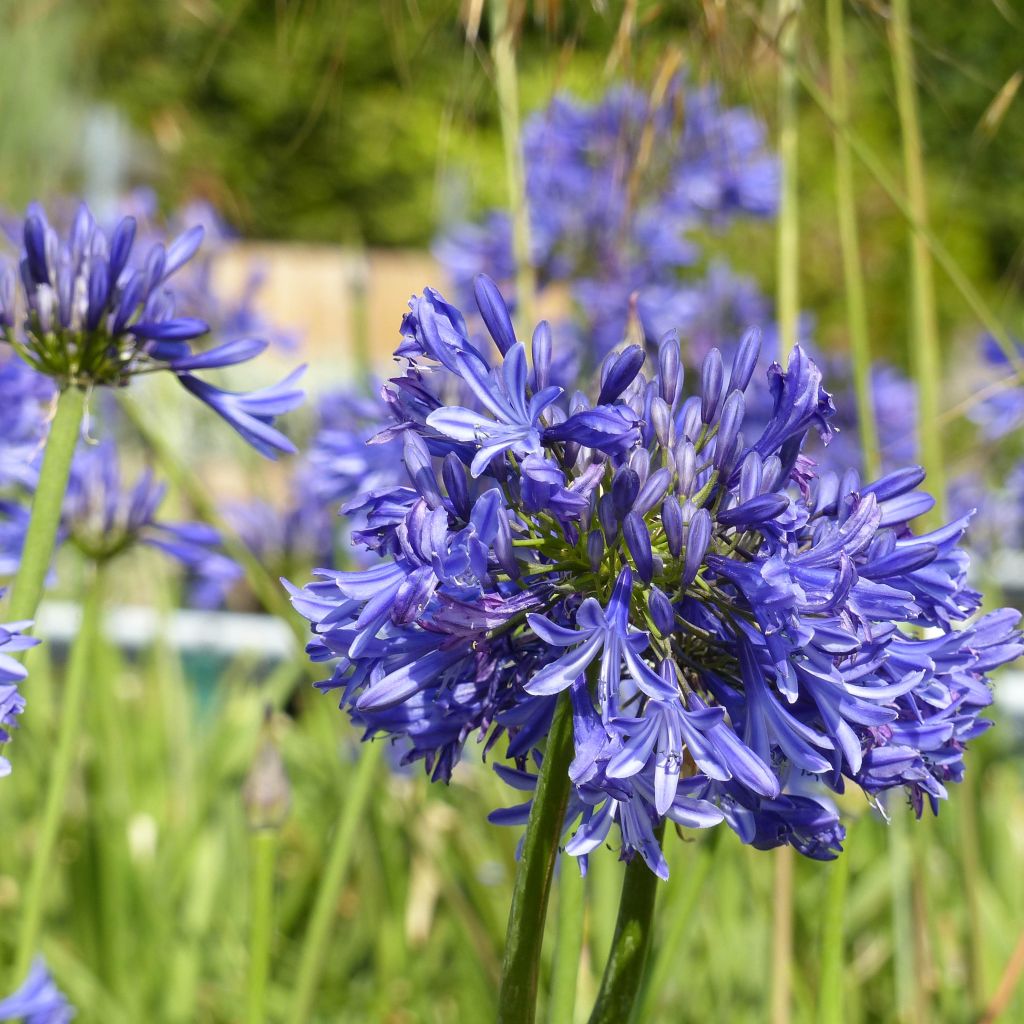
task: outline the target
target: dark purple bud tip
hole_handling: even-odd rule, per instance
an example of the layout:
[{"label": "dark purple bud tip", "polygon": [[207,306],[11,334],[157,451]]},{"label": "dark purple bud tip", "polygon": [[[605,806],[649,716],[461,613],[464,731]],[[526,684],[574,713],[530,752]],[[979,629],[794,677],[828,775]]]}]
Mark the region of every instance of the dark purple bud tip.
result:
[{"label": "dark purple bud tip", "polygon": [[651,404],[651,420],[653,424],[655,435],[660,445],[667,448],[672,444],[672,415],[668,404],[661,397],[656,397]]},{"label": "dark purple bud tip", "polygon": [[895,497],[913,490],[925,480],[925,471],[920,466],[911,466],[889,473],[876,481],[863,487],[861,493],[874,493],[879,502]]},{"label": "dark purple bud tip", "polygon": [[681,508],[677,499],[674,495],[669,495],[665,500],[662,506],[662,521],[670,553],[674,558],[678,558],[682,550],[683,543],[684,527]]},{"label": "dark purple bud tip", "polygon": [[719,523],[727,527],[752,528],[761,525],[774,519],[789,507],[790,501],[786,495],[775,493],[768,493],[753,498],[730,509],[718,512],[717,518]]},{"label": "dark purple bud tip", "polygon": [[588,561],[592,571],[597,572],[603,559],[605,550],[604,536],[601,530],[592,530],[588,533],[587,542],[587,549]]},{"label": "dark purple bud tip", "polygon": [[667,596],[657,587],[652,587],[648,597],[648,605],[652,621],[659,633],[663,636],[668,636],[674,631],[675,621],[675,612]]},{"label": "dark purple bud tip", "polygon": [[684,569],[682,579],[683,585],[688,586],[695,579],[702,564],[710,542],[712,530],[712,522],[710,514],[706,508],[700,508],[694,513],[689,525],[684,563]]},{"label": "dark purple bud tip", "polygon": [[633,558],[638,574],[644,582],[650,583],[653,578],[654,567],[652,547],[649,533],[643,518],[634,512],[630,512],[623,521],[623,534],[628,549]]},{"label": "dark purple bud tip", "polygon": [[494,281],[486,275],[480,274],[474,280],[474,292],[481,317],[499,350],[504,356],[516,343],[514,328],[504,299]]},{"label": "dark purple bud tip", "polygon": [[724,371],[721,353],[717,348],[712,348],[705,358],[702,367],[701,406],[701,417],[704,423],[709,424],[714,422],[721,399],[724,376]]},{"label": "dark purple bud tip", "polygon": [[740,344],[733,359],[728,386],[729,390],[745,390],[749,383],[755,369],[760,352],[761,336],[760,330],[755,327],[747,331]]},{"label": "dark purple bud tip", "polygon": [[631,345],[617,355],[610,356],[604,365],[608,368],[603,374],[602,386],[598,398],[597,405],[605,405],[614,402],[634,380],[645,360],[644,352],[639,345]]},{"label": "dark purple bud tip", "polygon": [[731,454],[737,436],[744,417],[745,405],[743,395],[740,391],[735,390],[730,393],[725,402],[720,420],[713,465],[720,468]]},{"label": "dark purple bud tip", "polygon": [[497,517],[497,524],[494,548],[498,563],[511,580],[518,579],[520,575],[520,569],[516,557],[508,517],[502,510]]},{"label": "dark purple bud tip", "polygon": [[680,363],[680,347],[678,333],[674,330],[667,333],[662,339],[659,346],[659,373],[658,382],[660,398],[671,408],[678,399],[683,384],[683,373]]},{"label": "dark purple bud tip", "polygon": [[444,485],[450,501],[457,514],[464,520],[468,520],[470,512],[470,507],[468,487],[464,465],[453,452],[445,456],[442,468],[442,474]]},{"label": "dark purple bud tip", "polygon": [[633,507],[640,488],[640,480],[638,474],[628,467],[619,467],[613,477],[611,494],[616,517],[620,522]]},{"label": "dark purple bud tip", "polygon": [[432,510],[441,506],[441,497],[430,453],[425,442],[413,429],[404,432],[404,444],[403,457],[410,479],[417,491]]},{"label": "dark purple bud tip", "polygon": [[617,537],[619,520],[615,512],[614,503],[610,494],[604,494],[598,501],[598,517],[602,530],[610,543]]},{"label": "dark purple bud tip", "polygon": [[677,487],[680,493],[688,496],[692,494],[696,484],[697,472],[697,465],[696,452],[691,441],[683,441],[675,448],[674,457],[678,482]]},{"label": "dark purple bud tip", "polygon": [[50,276],[46,256],[46,225],[38,214],[31,214],[26,219],[24,226],[24,246],[29,270],[35,284],[45,284],[50,283]]}]

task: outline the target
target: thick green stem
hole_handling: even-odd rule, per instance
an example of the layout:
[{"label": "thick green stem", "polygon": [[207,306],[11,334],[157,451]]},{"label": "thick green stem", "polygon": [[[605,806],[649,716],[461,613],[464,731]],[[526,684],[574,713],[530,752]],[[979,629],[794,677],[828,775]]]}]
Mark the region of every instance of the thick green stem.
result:
[{"label": "thick green stem", "polygon": [[[626,1024],[631,1018],[641,986],[652,939],[652,920],[659,880],[640,856],[635,856],[625,869],[616,927],[600,990],[590,1018],[590,1024]],[[656,838],[660,845],[664,829],[664,822],[656,829]]]},{"label": "thick green stem", "polygon": [[571,1024],[574,1018],[583,934],[584,902],[584,882],[575,858],[563,853],[557,887],[557,928],[554,964],[547,1018],[550,1024]]},{"label": "thick green stem", "polygon": [[918,391],[918,425],[921,462],[928,474],[930,489],[936,500],[935,508],[929,518],[931,527],[945,521],[945,466],[939,417],[940,389],[940,349],[932,261],[927,242],[918,226],[928,227],[928,214],[922,140],[917,106],[913,52],[911,43],[908,0],[894,0],[891,10],[890,39],[900,122],[906,192],[913,221],[910,238],[910,252],[913,313],[910,356]]},{"label": "thick green stem", "polygon": [[384,747],[384,743],[373,743],[362,749],[342,815],[333,839],[328,861],[325,867],[301,953],[299,970],[288,1020],[293,1024],[306,1024],[312,1017],[313,1006],[323,969],[337,908],[339,895],[354,853],[359,829],[364,823],[367,805]]},{"label": "thick green stem", "polygon": [[513,234],[513,251],[516,267],[516,294],[519,329],[523,332],[533,329],[533,303],[536,286],[531,247],[529,211],[527,202],[521,141],[518,87],[514,42],[514,27],[510,15],[511,0],[490,0],[491,24],[491,48],[503,141]]},{"label": "thick green stem", "polygon": [[779,156],[781,168],[780,201],[777,234],[777,308],[780,356],[783,363],[797,341],[799,310],[799,221],[797,167],[798,148],[797,83],[795,66],[798,36],[799,0],[780,0],[778,104],[779,130]]},{"label": "thick green stem", "polygon": [[30,620],[35,617],[43,593],[46,576],[51,564],[72,460],[78,439],[85,408],[85,393],[77,388],[68,388],[60,393],[47,439],[38,482],[31,505],[30,521],[13,586],[6,618],[12,621]]},{"label": "thick green stem", "polygon": [[250,840],[250,923],[249,964],[247,994],[247,1024],[262,1024],[266,1018],[266,994],[270,963],[271,940],[273,924],[273,896],[278,834],[276,828],[253,829]]},{"label": "thick green stem", "polygon": [[845,971],[844,944],[845,904],[849,871],[850,852],[844,852],[834,863],[827,865],[828,879],[822,947],[821,989],[819,1000],[819,1019],[822,1024],[842,1024],[844,1013],[844,983]]},{"label": "thick green stem", "polygon": [[867,311],[857,221],[852,156],[848,139],[844,132],[849,120],[849,105],[842,0],[828,0],[827,15],[831,88],[834,114],[837,121],[834,132],[836,206],[843,263],[848,331],[854,378],[858,426],[864,466],[868,479],[876,479],[881,473],[881,458],[871,385],[871,360],[867,321]]},{"label": "thick green stem", "polygon": [[515,880],[507,931],[498,1010],[498,1024],[531,1024],[535,1019],[540,959],[549,894],[570,788],[568,772],[573,752],[572,710],[568,693],[558,699],[537,783]]},{"label": "thick green stem", "polygon": [[53,860],[66,800],[67,790],[77,751],[83,712],[83,701],[101,621],[103,597],[103,569],[96,567],[92,582],[86,587],[82,620],[71,652],[61,710],[61,716],[56,749],[53,756],[39,835],[26,888],[18,940],[14,976],[19,979],[25,976],[38,949],[40,930],[50,883],[56,877]]}]

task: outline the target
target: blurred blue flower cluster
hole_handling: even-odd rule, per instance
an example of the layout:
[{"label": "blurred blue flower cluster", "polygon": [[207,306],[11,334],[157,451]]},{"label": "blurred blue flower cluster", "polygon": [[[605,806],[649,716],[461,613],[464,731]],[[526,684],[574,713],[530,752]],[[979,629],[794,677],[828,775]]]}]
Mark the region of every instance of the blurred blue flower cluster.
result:
[{"label": "blurred blue flower cluster", "polygon": [[[715,88],[694,89],[678,76],[659,97],[630,86],[615,87],[599,103],[587,104],[562,95],[525,123],[523,148],[533,261],[540,289],[566,287],[573,302],[574,318],[554,325],[563,361],[589,369],[625,337],[632,316],[647,342],[654,343],[669,327],[680,330],[687,358],[695,360],[751,322],[767,323],[763,300],[751,282],[718,263],[701,270],[700,232],[719,229],[738,217],[768,218],[777,211],[778,165],[762,122],[746,109],[725,107]],[[480,224],[460,225],[438,241],[435,251],[452,280],[459,305],[469,307],[475,275],[485,273],[500,282],[508,295],[515,272],[510,217],[504,211],[491,211]]]}]

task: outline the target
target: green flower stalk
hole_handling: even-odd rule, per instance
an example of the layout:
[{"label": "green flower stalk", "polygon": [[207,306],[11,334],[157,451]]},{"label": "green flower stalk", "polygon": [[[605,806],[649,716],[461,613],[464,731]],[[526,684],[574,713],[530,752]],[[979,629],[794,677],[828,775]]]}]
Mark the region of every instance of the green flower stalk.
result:
[{"label": "green flower stalk", "polygon": [[47,440],[38,482],[32,501],[30,520],[17,573],[13,584],[8,614],[11,619],[18,621],[34,619],[43,594],[45,579],[52,561],[72,461],[79,436],[86,403],[86,392],[76,387],[68,387],[59,393]]}]

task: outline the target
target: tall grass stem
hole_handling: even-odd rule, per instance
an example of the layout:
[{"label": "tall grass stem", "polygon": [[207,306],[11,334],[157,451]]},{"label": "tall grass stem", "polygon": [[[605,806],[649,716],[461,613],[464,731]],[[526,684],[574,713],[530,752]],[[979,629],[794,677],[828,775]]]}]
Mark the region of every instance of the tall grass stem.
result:
[{"label": "tall grass stem", "polygon": [[323,872],[300,955],[299,970],[288,1020],[292,1024],[306,1024],[313,1016],[314,1004],[329,946],[340,893],[355,852],[359,830],[365,823],[367,807],[384,749],[385,743],[371,743],[361,748],[354,774]]},{"label": "tall grass stem", "polygon": [[791,1016],[794,898],[794,852],[791,846],[785,845],[773,851],[773,914],[772,929],[770,999],[770,1017],[772,1024],[788,1024]]},{"label": "tall grass stem", "polygon": [[780,200],[777,233],[777,313],[779,325],[780,358],[783,363],[797,341],[799,313],[799,274],[798,128],[796,62],[799,24],[800,0],[779,0],[778,138],[779,157],[781,168]]},{"label": "tall grass stem", "polygon": [[912,319],[910,357],[918,392],[919,442],[922,463],[927,473],[936,505],[930,516],[930,525],[937,526],[945,519],[945,469],[939,413],[941,380],[940,362],[941,358],[932,260],[926,240],[919,228],[927,228],[929,222],[922,139],[917,104],[913,51],[911,42],[908,0],[892,0],[889,34],[897,97],[906,194],[912,217],[910,248]]},{"label": "tall grass stem", "polygon": [[130,397],[122,396],[121,405],[127,417],[153,451],[161,468],[192,505],[197,516],[217,530],[226,553],[240,565],[253,592],[265,610],[286,622],[295,634],[300,646],[304,646],[307,639],[306,626],[293,610],[282,587],[245,543],[223,518],[204,483],[176,453],[173,446]]},{"label": "tall grass stem", "polygon": [[515,27],[512,17],[512,0],[490,0],[491,50],[503,143],[512,225],[513,251],[516,267],[516,296],[518,328],[526,338],[533,325],[536,278],[532,255],[531,232],[520,124],[519,93],[515,48]]},{"label": "tall grass stem", "polygon": [[857,221],[853,164],[849,141],[844,131],[849,122],[849,104],[846,51],[842,0],[827,0],[827,19],[830,73],[833,108],[836,120],[833,132],[835,159],[835,185],[837,216],[843,265],[848,333],[853,370],[859,435],[865,472],[869,480],[877,479],[881,472],[881,455],[871,385],[871,358],[868,330],[867,307]]},{"label": "tall grass stem", "polygon": [[895,997],[894,1001],[895,1017],[901,1024],[924,1024],[917,974],[916,954],[911,896],[911,878],[912,870],[910,838],[908,832],[908,808],[897,798],[889,809],[889,852],[890,882],[892,893],[892,929],[894,960]]},{"label": "tall grass stem", "polygon": [[252,829],[250,837],[250,903],[249,966],[247,986],[247,1024],[263,1024],[266,1018],[266,996],[270,967],[271,945],[273,930],[274,885],[279,831],[275,828]]},{"label": "tall grass stem", "polygon": [[671,912],[665,915],[666,930],[644,984],[643,991],[633,1018],[639,1023],[655,1019],[659,995],[682,960],[684,940],[689,930],[696,925],[695,910],[714,861],[714,841],[707,837],[701,837],[697,844],[696,855],[690,868],[685,877],[682,889],[675,892],[670,905]]},{"label": "tall grass stem", "polygon": [[[836,115],[834,106],[811,73],[797,64],[797,74],[802,86],[814,102],[849,143],[852,152],[882,189],[904,218],[924,239],[931,254],[984,328],[991,334],[1018,378],[1024,379],[1024,359],[1014,343],[1007,329],[963,271],[952,253],[927,225],[916,220],[907,197],[873,149],[852,129],[844,127]],[[940,422],[945,422],[950,413],[939,416]],[[958,414],[959,410],[953,406],[953,412]]]},{"label": "tall grass stem", "polygon": [[[783,364],[797,342],[799,319],[799,219],[798,174],[799,136],[797,100],[797,57],[799,40],[800,0],[778,0],[778,137],[781,178],[779,216],[777,232],[777,307],[780,359]],[[771,1004],[772,1024],[787,1024],[790,1018],[792,935],[793,923],[792,850],[785,846],[774,853],[775,876],[773,910],[773,938],[771,950]]]},{"label": "tall grass stem", "polygon": [[104,568],[96,565],[85,588],[82,619],[72,647],[61,706],[59,730],[48,782],[39,832],[26,887],[19,928],[14,976],[19,979],[25,976],[38,949],[41,928],[51,881],[56,876],[55,854],[69,783],[77,752],[83,716],[84,698],[93,663],[93,656],[101,624],[104,593]]}]

